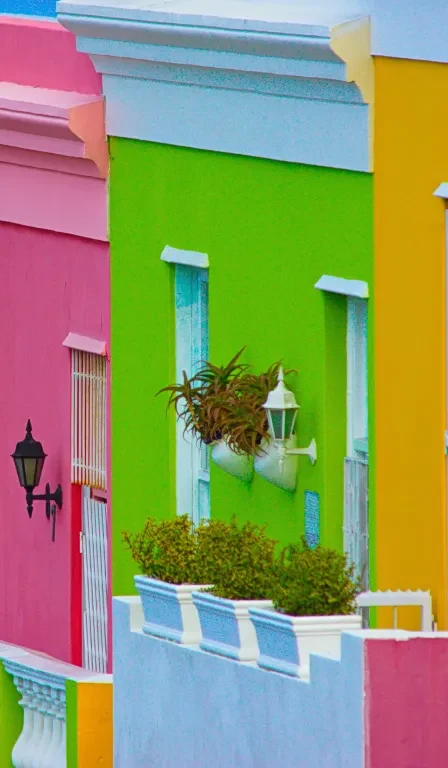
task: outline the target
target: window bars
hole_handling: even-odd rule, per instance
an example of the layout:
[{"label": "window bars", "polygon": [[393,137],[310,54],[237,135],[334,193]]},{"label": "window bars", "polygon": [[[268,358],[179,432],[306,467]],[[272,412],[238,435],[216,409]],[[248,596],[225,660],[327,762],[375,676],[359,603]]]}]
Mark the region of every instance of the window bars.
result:
[{"label": "window bars", "polygon": [[106,403],[106,357],[73,349],[72,354],[72,421],[71,428],[72,450],[72,482],[105,491],[107,486],[106,443],[107,434]]}]

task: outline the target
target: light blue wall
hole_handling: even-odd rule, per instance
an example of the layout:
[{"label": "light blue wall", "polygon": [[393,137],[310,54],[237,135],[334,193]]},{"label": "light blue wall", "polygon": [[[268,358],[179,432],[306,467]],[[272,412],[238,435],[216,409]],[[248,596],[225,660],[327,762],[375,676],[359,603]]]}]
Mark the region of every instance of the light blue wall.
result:
[{"label": "light blue wall", "polygon": [[[117,768],[212,768],[360,768],[363,764],[363,640],[358,636],[347,634],[343,636],[341,662],[319,657],[311,658],[311,684],[275,673],[259,670],[255,665],[239,663],[166,641],[151,638],[139,632],[139,598],[115,598],[114,603],[114,763]],[[131,621],[135,631],[130,631]]]},{"label": "light blue wall", "polygon": [[0,14],[6,14],[27,16],[50,17],[56,17],[56,0],[1,0],[0,5]]}]

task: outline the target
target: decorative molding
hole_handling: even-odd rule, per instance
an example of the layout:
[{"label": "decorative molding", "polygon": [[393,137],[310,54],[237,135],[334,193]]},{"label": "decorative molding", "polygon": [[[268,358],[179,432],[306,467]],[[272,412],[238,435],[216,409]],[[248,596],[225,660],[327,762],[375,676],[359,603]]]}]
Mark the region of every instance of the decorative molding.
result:
[{"label": "decorative molding", "polygon": [[224,4],[221,0],[210,0],[205,16],[200,0],[176,0],[168,4],[151,4],[151,0],[120,7],[111,0],[100,0],[94,5],[82,0],[62,1],[58,4],[58,21],[77,36],[77,49],[89,54],[98,72],[103,73],[103,86],[107,101],[107,133],[116,136],[229,153],[362,171],[369,171],[369,108],[358,86],[347,74],[347,63],[332,49],[332,33],[340,23],[359,17],[363,8],[358,1],[345,2],[344,13],[305,10],[293,4],[272,5],[244,0]]},{"label": "decorative molding", "polygon": [[333,276],[323,275],[314,286],[315,288],[323,291],[335,293],[357,298],[366,299],[369,297],[369,290],[368,283],[360,280],[350,280]]},{"label": "decorative molding", "polygon": [[63,342],[63,346],[73,349],[102,356],[107,356],[107,342],[84,336],[74,333],[69,333]]},{"label": "decorative molding", "polygon": [[108,169],[108,154],[104,126],[104,105],[102,97],[39,88],[2,82],[0,86],[0,173],[2,180],[0,191],[0,220],[14,223],[107,241],[106,194],[106,180]]},{"label": "decorative molding", "polygon": [[434,196],[448,200],[448,183],[441,183],[434,193]]},{"label": "decorative molding", "polygon": [[208,255],[203,253],[173,248],[167,245],[164,249],[161,256],[161,260],[170,263],[178,264],[200,268],[208,268],[209,264]]}]

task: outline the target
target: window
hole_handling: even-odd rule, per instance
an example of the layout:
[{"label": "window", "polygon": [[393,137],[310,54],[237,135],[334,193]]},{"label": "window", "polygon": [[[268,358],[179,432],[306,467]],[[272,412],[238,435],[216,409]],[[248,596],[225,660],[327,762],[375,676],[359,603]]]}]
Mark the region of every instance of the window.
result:
[{"label": "window", "polygon": [[[176,380],[181,383],[184,369],[190,378],[208,358],[208,270],[182,264],[175,264],[176,353]],[[177,514],[189,513],[196,525],[200,519],[210,517],[210,481],[208,447],[198,443],[195,437],[184,434],[184,424],[180,419],[177,423],[176,446],[177,485]]]},{"label": "window", "polygon": [[72,456],[72,469],[71,478],[73,483],[79,484],[106,491],[107,485],[106,444],[107,433],[106,408],[106,358],[102,355],[72,349],[72,408],[71,412]]},{"label": "window", "polygon": [[355,458],[358,456],[368,454],[368,385],[367,362],[367,301],[358,298],[348,297],[347,302],[347,456]]}]

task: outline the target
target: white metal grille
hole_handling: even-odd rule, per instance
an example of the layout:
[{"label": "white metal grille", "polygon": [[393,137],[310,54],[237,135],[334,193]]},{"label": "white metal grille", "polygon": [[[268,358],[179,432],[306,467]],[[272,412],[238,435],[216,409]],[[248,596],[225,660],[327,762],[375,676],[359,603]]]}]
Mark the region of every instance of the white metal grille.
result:
[{"label": "white metal grille", "polygon": [[82,521],[81,548],[83,560],[83,665],[86,669],[104,674],[107,670],[107,510],[107,504],[91,498],[90,488],[82,487]]},{"label": "white metal grille", "polygon": [[88,485],[94,488],[106,490],[107,475],[106,466],[106,358],[99,355],[84,352],[72,349],[72,483]]},{"label": "white metal grille", "polygon": [[369,577],[368,570],[368,465],[366,461],[356,459],[346,458],[344,466],[344,548],[350,563],[355,564],[356,574],[360,577],[363,590],[367,590]]}]

